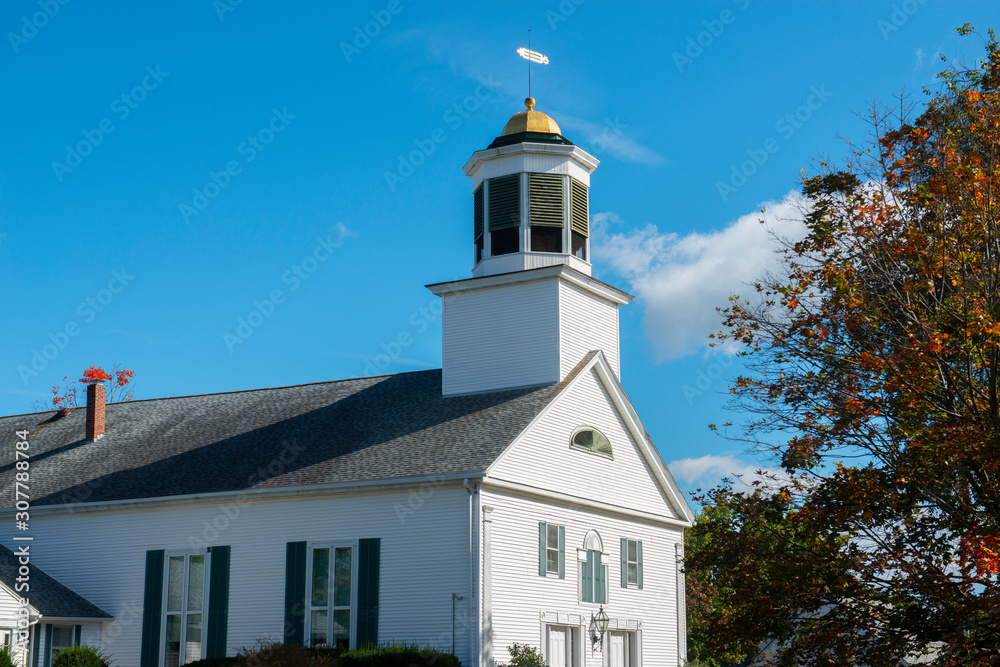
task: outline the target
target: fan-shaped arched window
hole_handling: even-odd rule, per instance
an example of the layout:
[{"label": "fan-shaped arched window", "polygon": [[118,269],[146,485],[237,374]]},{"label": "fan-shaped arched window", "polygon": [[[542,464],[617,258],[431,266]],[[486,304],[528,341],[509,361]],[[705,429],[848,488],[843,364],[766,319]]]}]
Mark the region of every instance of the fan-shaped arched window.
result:
[{"label": "fan-shaped arched window", "polygon": [[607,437],[595,429],[589,428],[581,428],[575,432],[572,438],[571,445],[576,448],[595,453],[609,458],[613,458],[613,454],[611,445]]}]

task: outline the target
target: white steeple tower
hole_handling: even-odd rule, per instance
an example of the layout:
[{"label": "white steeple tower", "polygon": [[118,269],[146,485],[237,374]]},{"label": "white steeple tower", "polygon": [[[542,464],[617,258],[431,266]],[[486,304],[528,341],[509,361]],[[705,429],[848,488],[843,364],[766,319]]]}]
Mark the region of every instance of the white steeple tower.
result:
[{"label": "white steeple tower", "polygon": [[525,100],[527,110],[515,114],[487,149],[475,152],[463,169],[474,183],[474,278],[427,286],[443,299],[443,394],[453,395],[560,382],[590,350],[600,349],[619,378],[618,308],[634,297],[591,277],[588,196],[590,178],[599,161],[561,135],[557,123],[534,108],[534,98]]}]

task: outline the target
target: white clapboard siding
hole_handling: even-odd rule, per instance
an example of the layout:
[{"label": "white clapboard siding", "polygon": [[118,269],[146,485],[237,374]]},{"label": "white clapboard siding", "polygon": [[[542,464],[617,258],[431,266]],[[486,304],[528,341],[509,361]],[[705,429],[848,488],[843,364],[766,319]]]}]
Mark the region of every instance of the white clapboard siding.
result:
[{"label": "white clapboard siding", "polygon": [[[655,481],[648,466],[596,373],[592,370],[579,378],[551,405],[541,417],[489,470],[490,477],[558,492],[585,499],[646,512],[670,518],[678,518]],[[596,428],[609,439],[613,450],[613,459],[570,447],[573,432],[582,427]]]},{"label": "white clapboard siding", "polygon": [[[485,489],[480,502],[493,508],[492,517],[491,556],[492,578],[483,584],[492,586],[492,630],[494,659],[501,662],[509,658],[507,648],[514,643],[542,646],[540,614],[581,616],[584,628],[600,605],[580,602],[578,548],[582,549],[587,531],[596,530],[602,539],[607,568],[608,594],[604,610],[621,626],[635,622],[641,622],[642,662],[643,666],[670,667],[678,665],[678,600],[675,546],[683,540],[680,528],[617,518]],[[538,575],[538,525],[540,521],[565,526],[565,578]],[[620,587],[620,538],[643,540],[643,589]],[[602,667],[600,651],[593,652],[587,638],[584,653],[586,667]]]},{"label": "white clapboard siding", "polygon": [[560,337],[560,357],[561,377],[565,377],[589,351],[598,349],[602,351],[616,376],[620,379],[619,329],[618,306],[610,302],[567,282],[561,282],[559,299]]},{"label": "white clapboard siding", "polygon": [[[379,641],[400,640],[451,651],[452,592],[469,598],[468,493],[460,486],[424,486],[420,492],[403,490],[253,500],[232,520],[233,504],[207,501],[177,505],[61,514],[37,514],[32,516],[32,561],[43,570],[117,618],[115,624],[105,624],[103,643],[120,665],[139,664],[145,559],[147,549],[183,550],[202,545],[231,545],[228,654],[267,636],[280,640],[284,627],[285,543],[293,541],[328,541],[381,537]],[[456,642],[457,654],[468,664],[468,632],[460,632]]]},{"label": "white clapboard siding", "polygon": [[443,326],[443,394],[448,395],[558,382],[559,374],[558,280],[539,280],[444,295]]}]

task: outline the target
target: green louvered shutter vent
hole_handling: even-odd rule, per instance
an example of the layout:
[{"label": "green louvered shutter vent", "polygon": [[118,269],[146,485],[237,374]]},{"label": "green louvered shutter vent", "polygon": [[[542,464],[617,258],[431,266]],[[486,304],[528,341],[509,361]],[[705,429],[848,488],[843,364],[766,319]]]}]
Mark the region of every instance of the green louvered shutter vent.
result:
[{"label": "green louvered shutter vent", "polygon": [[478,241],[484,235],[484,195],[483,193],[484,187],[482,184],[475,190],[474,197],[474,241]]},{"label": "green louvered shutter vent", "polygon": [[228,620],[230,559],[230,546],[213,546],[211,548],[209,582],[209,591],[206,648],[206,658],[221,658],[226,656]]},{"label": "green louvered shutter vent", "polygon": [[520,173],[489,180],[489,227],[490,231],[520,226]]},{"label": "green louvered shutter vent", "polygon": [[376,646],[378,642],[379,582],[380,562],[380,538],[359,539],[358,599],[357,647]]},{"label": "green louvered shutter vent", "polygon": [[641,589],[643,588],[643,545],[642,541],[638,541],[637,546],[637,554],[638,584],[638,588]]},{"label": "green louvered shutter vent", "polygon": [[627,558],[627,538],[621,538],[620,543],[620,584],[621,588],[627,588],[628,583],[627,579],[628,575],[627,574],[628,563]]},{"label": "green louvered shutter vent", "polygon": [[545,577],[547,573],[547,528],[545,522],[538,522],[538,572],[539,576]]},{"label": "green louvered shutter vent", "polygon": [[140,661],[140,667],[158,667],[159,663],[160,633],[162,614],[162,605],[164,562],[164,550],[148,550],[146,554],[141,646]]},{"label": "green louvered shutter vent", "polygon": [[559,526],[559,565],[558,576],[561,580],[565,578],[565,526]]},{"label": "green louvered shutter vent", "polygon": [[582,602],[594,602],[594,554],[597,553],[593,550],[588,550],[587,555],[587,559],[584,563],[581,571],[582,581]]},{"label": "green louvered shutter vent", "polygon": [[551,174],[531,173],[529,177],[529,224],[533,226],[545,226],[562,228],[564,224],[564,188],[562,176]]},{"label": "green louvered shutter vent", "polygon": [[284,632],[285,643],[304,645],[305,612],[307,542],[290,542],[286,544],[286,566]]},{"label": "green louvered shutter vent", "polygon": [[586,237],[589,237],[588,190],[587,186],[576,180],[571,178],[571,224],[572,230]]},{"label": "green louvered shutter vent", "polygon": [[595,556],[594,561],[594,598],[593,602],[603,604],[607,603],[606,596],[606,571],[601,558],[601,552],[596,550],[592,552]]},{"label": "green louvered shutter vent", "polygon": [[78,646],[81,645],[82,631],[82,625],[74,625],[74,644]]}]

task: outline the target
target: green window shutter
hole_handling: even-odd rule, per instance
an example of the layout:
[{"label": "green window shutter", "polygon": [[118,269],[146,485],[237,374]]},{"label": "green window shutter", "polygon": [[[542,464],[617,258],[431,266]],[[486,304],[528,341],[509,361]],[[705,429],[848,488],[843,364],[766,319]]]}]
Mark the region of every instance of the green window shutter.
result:
[{"label": "green window shutter", "polygon": [[587,238],[589,235],[588,187],[576,180],[571,178],[571,229]]},{"label": "green window shutter", "polygon": [[529,224],[533,226],[545,226],[562,228],[564,224],[564,185],[562,176],[553,174],[531,173],[529,177],[529,198],[528,209]]},{"label": "green window shutter", "polygon": [[228,621],[230,562],[231,550],[230,546],[212,546],[211,550],[209,580],[209,591],[206,648],[206,658],[221,658],[226,656]]},{"label": "green window shutter", "polygon": [[627,539],[623,537],[620,541],[621,549],[621,554],[620,559],[621,569],[620,584],[621,588],[627,588],[627,569],[628,565],[627,556]]},{"label": "green window shutter", "polygon": [[643,553],[642,542],[641,540],[637,542],[638,578],[638,588],[641,589],[643,588]]},{"label": "green window shutter", "polygon": [[164,566],[165,554],[164,550],[147,550],[146,555],[142,626],[142,634],[140,658],[140,667],[158,667],[159,662]]},{"label": "green window shutter", "polygon": [[479,240],[483,236],[484,230],[484,197],[483,193],[484,187],[482,184],[475,190],[474,197],[474,242]]},{"label": "green window shutter", "polygon": [[594,602],[594,557],[595,551],[588,550],[587,555],[587,559],[584,564],[582,570],[582,602]]},{"label": "green window shutter", "polygon": [[82,630],[82,625],[75,625],[74,632],[74,644],[78,646],[81,644]]},{"label": "green window shutter", "polygon": [[561,580],[565,578],[565,526],[559,526],[559,564],[558,575]]},{"label": "green window shutter", "polygon": [[546,522],[538,522],[538,574],[543,577],[546,576],[546,555],[547,541]]},{"label": "green window shutter", "polygon": [[493,231],[520,226],[520,173],[489,180],[488,204],[489,218],[489,231]]},{"label": "green window shutter", "polygon": [[306,606],[306,570],[307,542],[286,542],[285,610],[284,619],[284,643],[303,645],[305,638],[304,634]]},{"label": "green window shutter", "polygon": [[31,631],[33,635],[33,648],[31,661],[32,667],[38,667],[39,663],[39,658],[41,646],[41,627],[37,624],[33,626]]},{"label": "green window shutter", "polygon": [[601,552],[594,551],[595,556],[594,571],[594,603],[607,604],[606,595],[606,570],[601,560]]},{"label": "green window shutter", "polygon": [[377,645],[378,641],[379,582],[380,564],[380,538],[359,539],[358,570],[358,617],[356,644],[358,648]]},{"label": "green window shutter", "polygon": [[51,624],[45,624],[45,646],[43,660],[43,667],[50,667],[52,654],[52,634],[53,632]]}]

